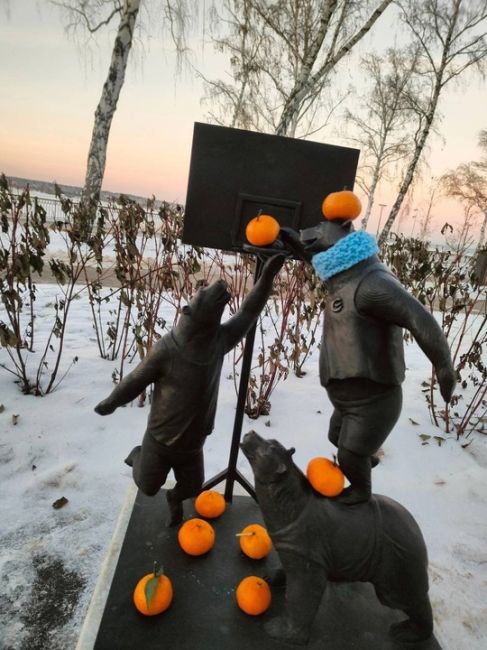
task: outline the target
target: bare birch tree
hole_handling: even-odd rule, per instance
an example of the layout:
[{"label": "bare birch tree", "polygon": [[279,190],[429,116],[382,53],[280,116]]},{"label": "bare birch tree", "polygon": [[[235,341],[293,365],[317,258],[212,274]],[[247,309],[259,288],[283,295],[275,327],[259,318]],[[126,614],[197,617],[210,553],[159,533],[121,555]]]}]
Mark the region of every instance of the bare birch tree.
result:
[{"label": "bare birch tree", "polygon": [[426,204],[417,217],[419,221],[418,232],[418,239],[424,240],[430,234],[434,215],[433,210],[438,194],[438,178],[433,177],[427,188],[426,199]]},{"label": "bare birch tree", "polygon": [[224,36],[215,36],[216,48],[229,55],[232,78],[229,82],[210,81],[210,98],[222,102],[222,112],[226,123],[287,136],[302,137],[317,129],[315,117],[323,106],[323,90],[330,82],[332,73],[335,69],[370,30],[391,3],[391,0],[365,0],[361,2],[346,0],[277,0],[271,3],[264,0],[223,0],[219,3],[218,22],[225,31]]},{"label": "bare birch tree", "polygon": [[[266,45],[265,34],[252,27],[251,6],[249,0],[242,0],[238,2],[226,2],[224,19],[214,8],[212,14],[218,28],[218,35],[213,35],[215,48],[219,51],[228,53],[233,79],[226,81],[222,79],[214,80],[205,79],[207,98],[213,107],[208,116],[216,124],[247,129],[264,130],[270,126],[265,118],[265,112],[258,110],[257,97],[259,95],[261,55]],[[261,126],[260,117],[264,117],[265,127]],[[225,32],[222,36],[219,32],[222,26]]]},{"label": "bare birch tree", "polygon": [[[376,3],[365,2],[355,3],[347,1],[328,0],[324,2],[314,3],[319,8],[318,21],[312,17],[307,23],[308,33],[303,34],[303,42],[305,46],[296,61],[296,70],[291,91],[287,93],[279,118],[276,133],[280,135],[293,135],[296,129],[296,124],[303,111],[308,110],[308,105],[316,96],[316,90],[322,87],[335,67],[367,33],[391,3],[387,0]],[[259,14],[274,33],[281,39],[283,47],[292,36],[292,32],[287,33],[282,29],[280,12],[273,13],[265,12],[265,8],[259,8]],[[302,3],[291,3],[291,5],[298,6]],[[282,18],[286,18],[285,12]],[[318,23],[318,29],[314,28]]]},{"label": "bare birch tree", "polygon": [[357,177],[357,183],[367,196],[367,205],[361,222],[362,228],[366,229],[374,203],[376,190],[380,182],[391,168],[397,170],[398,165],[411,153],[411,139],[409,135],[411,112],[409,102],[405,101],[406,96],[412,92],[410,85],[412,75],[415,71],[418,53],[408,48],[404,50],[389,49],[383,57],[373,53],[367,55],[362,58],[361,67],[372,85],[369,93],[364,97],[365,115],[355,106],[353,112],[347,109],[345,116],[355,133],[350,139],[361,147],[361,161]]},{"label": "bare birch tree", "polygon": [[483,160],[460,164],[456,169],[448,171],[441,179],[447,195],[458,199],[468,210],[468,214],[471,219],[472,214],[482,214],[482,220],[479,235],[477,242],[477,250],[484,246],[487,224],[487,142],[483,137],[487,132],[484,131],[480,133],[479,143],[485,152]]},{"label": "bare birch tree", "polygon": [[414,139],[414,152],[409,163],[397,196],[379,238],[379,243],[383,244],[387,239],[414,175],[436,115],[440,97],[448,83],[458,79],[470,68],[474,67],[483,74],[485,69],[487,54],[487,0],[411,0],[406,3],[398,0],[402,19],[409,28],[414,40],[421,48],[420,66],[418,74],[425,91],[420,101],[417,95],[411,97],[411,108],[416,112],[419,126]]},{"label": "bare birch tree", "polygon": [[93,218],[95,209],[98,204],[105,170],[107,149],[110,129],[124,82],[129,54],[132,46],[135,26],[140,6],[141,0],[52,0],[52,2],[66,12],[70,21],[68,27],[83,26],[91,35],[118,18],[119,22],[112,51],[111,59],[107,75],[98,104],[95,111],[93,129],[88,153],[85,180],[81,200],[89,224]]}]

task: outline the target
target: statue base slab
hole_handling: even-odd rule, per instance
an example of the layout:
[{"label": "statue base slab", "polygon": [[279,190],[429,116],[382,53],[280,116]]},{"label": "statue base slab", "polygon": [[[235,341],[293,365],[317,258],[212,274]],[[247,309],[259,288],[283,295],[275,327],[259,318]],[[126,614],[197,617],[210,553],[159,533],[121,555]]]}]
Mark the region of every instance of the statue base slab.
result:
[{"label": "statue base slab", "polygon": [[[132,650],[139,647],[149,650],[159,650],[164,647],[180,650],[268,650],[304,647],[310,650],[378,650],[396,650],[402,647],[417,650],[442,650],[435,638],[422,643],[400,646],[389,639],[387,632],[390,624],[402,620],[404,615],[381,605],[376,598],[372,585],[367,583],[332,583],[328,587],[315,620],[308,646],[295,646],[276,641],[265,635],[264,623],[284,610],[284,590],[272,587],[272,602],[268,612],[258,617],[247,616],[238,608],[235,598],[235,590],[240,580],[249,575],[266,576],[279,562],[274,550],[266,559],[258,561],[250,560],[241,553],[236,535],[249,523],[263,523],[258,505],[250,497],[234,496],[221,517],[211,522],[215,529],[216,539],[213,549],[205,556],[191,557],[183,552],[177,541],[177,528],[166,528],[165,523],[168,513],[164,489],[154,497],[147,497],[138,491],[94,645],[94,650]],[[169,610],[158,616],[146,617],[138,613],[132,602],[133,591],[139,579],[151,571],[156,559],[173,582],[174,598]],[[185,517],[197,516],[189,500],[185,504]]]}]

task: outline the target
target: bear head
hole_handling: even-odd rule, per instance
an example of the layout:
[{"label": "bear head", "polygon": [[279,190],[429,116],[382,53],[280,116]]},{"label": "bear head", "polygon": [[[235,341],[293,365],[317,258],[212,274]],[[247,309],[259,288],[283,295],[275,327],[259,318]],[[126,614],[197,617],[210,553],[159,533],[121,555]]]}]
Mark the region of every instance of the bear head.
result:
[{"label": "bear head", "polygon": [[251,465],[256,481],[263,483],[269,483],[278,480],[291,471],[294,465],[292,459],[292,455],[296,452],[294,448],[286,449],[281,443],[276,440],[263,438],[254,431],[249,431],[243,438],[240,447]]},{"label": "bear head", "polygon": [[231,299],[231,295],[228,290],[228,284],[223,280],[218,280],[210,285],[200,287],[195,295],[191,300],[189,304],[184,306],[182,310],[183,315],[190,318],[193,323],[201,327],[209,327],[218,325],[220,323],[225,307]]},{"label": "bear head", "polygon": [[341,239],[354,231],[353,225],[350,220],[324,220],[317,225],[300,231],[300,240],[304,247],[305,252],[313,255],[317,253],[325,251],[329,249]]}]

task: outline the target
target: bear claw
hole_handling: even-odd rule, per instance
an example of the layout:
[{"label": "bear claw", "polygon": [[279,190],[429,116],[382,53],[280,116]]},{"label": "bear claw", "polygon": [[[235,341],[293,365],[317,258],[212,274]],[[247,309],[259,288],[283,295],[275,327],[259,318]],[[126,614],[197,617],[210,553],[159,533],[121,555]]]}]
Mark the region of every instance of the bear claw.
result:
[{"label": "bear claw", "polygon": [[429,626],[422,626],[408,619],[406,620],[392,624],[389,629],[389,633],[392,639],[399,642],[412,643],[426,640],[431,637],[432,632]]}]

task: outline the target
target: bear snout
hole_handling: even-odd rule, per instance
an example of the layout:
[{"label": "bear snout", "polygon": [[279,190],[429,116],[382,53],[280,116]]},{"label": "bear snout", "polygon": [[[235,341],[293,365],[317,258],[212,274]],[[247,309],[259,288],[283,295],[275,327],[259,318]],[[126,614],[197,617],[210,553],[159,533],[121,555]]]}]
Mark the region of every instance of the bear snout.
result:
[{"label": "bear snout", "polygon": [[253,430],[246,433],[243,437],[241,444],[240,442],[240,447],[250,461],[254,454],[257,449],[265,440]]}]

